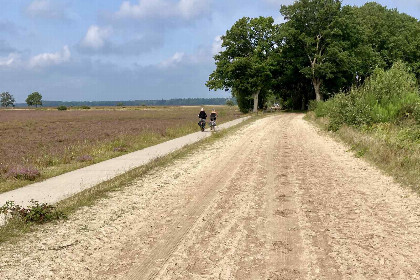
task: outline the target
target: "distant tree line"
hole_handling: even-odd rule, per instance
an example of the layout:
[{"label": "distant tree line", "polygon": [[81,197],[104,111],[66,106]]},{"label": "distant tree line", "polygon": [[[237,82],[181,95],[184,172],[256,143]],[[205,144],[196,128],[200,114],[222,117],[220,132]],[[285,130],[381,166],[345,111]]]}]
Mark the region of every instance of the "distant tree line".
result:
[{"label": "distant tree line", "polygon": [[297,0],[291,5],[281,5],[280,12],[287,22],[276,25],[272,17],[249,18],[245,17],[239,20],[221,37],[223,50],[215,56],[216,71],[211,73],[206,84],[210,89],[231,91],[237,99],[240,109],[244,112],[263,108],[268,100],[279,99],[284,107],[292,109],[306,109],[310,100],[324,100],[340,92],[349,92],[353,86],[359,86],[379,68],[387,70],[395,63],[400,61],[404,63],[420,82],[420,23],[417,19],[393,9],[388,9],[374,2],[367,3],[361,7],[353,6],[343,6],[341,0]]},{"label": "distant tree line", "polygon": [[[166,99],[156,100],[145,100],[115,101],[43,101],[41,95],[41,104],[38,103],[37,105],[41,105],[45,107],[55,107],[64,106],[68,107],[83,106],[140,106],[189,106],[212,105],[225,105],[229,101],[233,102],[233,104],[236,104],[236,98],[183,98],[164,100]],[[30,100],[32,105],[29,105],[29,103],[17,103],[16,106],[19,107],[24,107],[29,106],[35,105],[30,98]]]}]

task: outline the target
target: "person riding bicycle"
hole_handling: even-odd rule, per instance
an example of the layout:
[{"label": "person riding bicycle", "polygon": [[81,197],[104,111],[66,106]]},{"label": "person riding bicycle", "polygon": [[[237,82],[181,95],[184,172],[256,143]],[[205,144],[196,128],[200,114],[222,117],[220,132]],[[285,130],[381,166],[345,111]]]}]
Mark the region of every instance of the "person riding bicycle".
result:
[{"label": "person riding bicycle", "polygon": [[213,109],[210,116],[210,120],[212,121],[216,121],[217,115],[217,111],[216,113],[215,109]]},{"label": "person riding bicycle", "polygon": [[207,117],[207,115],[204,110],[204,108],[201,108],[201,110],[198,116],[200,119],[199,123],[198,123],[201,127],[201,122],[204,120],[205,121]]}]

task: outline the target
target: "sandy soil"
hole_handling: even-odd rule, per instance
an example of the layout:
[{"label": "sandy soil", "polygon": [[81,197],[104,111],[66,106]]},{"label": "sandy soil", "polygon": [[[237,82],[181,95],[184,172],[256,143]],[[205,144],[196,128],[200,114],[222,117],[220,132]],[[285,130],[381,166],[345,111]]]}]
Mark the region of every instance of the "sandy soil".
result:
[{"label": "sandy soil", "polygon": [[262,119],[204,149],[176,162],[170,167],[157,169],[121,191],[89,208],[81,209],[67,221],[54,225],[47,225],[36,233],[30,234],[17,244],[0,244],[0,279],[416,279],[420,279],[420,198],[400,186],[363,161],[352,156],[344,146],[319,133],[298,114],[285,114]]}]

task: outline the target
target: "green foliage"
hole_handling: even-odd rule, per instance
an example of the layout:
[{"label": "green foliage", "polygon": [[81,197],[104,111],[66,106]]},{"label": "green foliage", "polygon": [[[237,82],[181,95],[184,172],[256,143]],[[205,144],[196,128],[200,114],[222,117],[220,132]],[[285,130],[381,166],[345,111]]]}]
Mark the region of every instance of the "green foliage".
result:
[{"label": "green foliage", "polygon": [[[342,6],[341,0],[296,0],[292,5],[282,6],[280,11],[287,22],[277,25],[272,23],[269,18],[243,18],[237,21],[222,39],[224,50],[215,56],[216,69],[210,76],[206,85],[211,89],[219,89],[230,90],[237,99],[241,111],[246,112],[252,108],[254,94],[260,90],[261,98],[257,99],[265,105],[268,92],[282,99],[285,108],[296,109],[305,109],[311,99],[321,100],[329,98],[339,92],[348,93],[353,87],[362,85],[373,73],[376,68],[389,69],[395,63],[402,60],[420,80],[420,22],[415,18],[372,2],[359,7],[355,6]],[[368,117],[388,119],[387,114],[395,109],[390,104],[386,109],[377,108],[377,116]],[[410,114],[417,115],[413,107]]]},{"label": "green foliage", "polygon": [[353,6],[355,18],[363,31],[361,39],[365,48],[365,52],[359,65],[363,70],[365,78],[371,74],[375,66],[388,69],[396,62],[400,60],[404,61],[412,70],[419,80],[420,76],[420,65],[419,61],[420,53],[420,22],[415,18],[403,13],[399,13],[396,9],[389,9],[374,2],[370,2],[358,8]]},{"label": "green foliage", "polygon": [[315,111],[320,103],[322,104],[322,102],[319,102],[315,100],[311,100],[308,105],[308,110],[311,111]]},{"label": "green foliage", "polygon": [[[349,58],[350,56],[349,51],[351,48],[348,40],[352,38],[350,30],[351,25],[342,14],[341,5],[341,1],[337,0],[299,0],[290,5],[286,6],[282,5],[280,11],[287,21],[282,27],[283,33],[283,37],[282,42],[285,42],[285,52],[288,57],[295,57],[298,63],[299,70],[313,85],[317,100],[321,100],[320,86],[328,79],[332,79],[340,73],[344,67],[350,64]],[[343,64],[344,60],[348,63]]]},{"label": "green foliage", "polygon": [[0,98],[1,106],[3,107],[14,106],[15,100],[13,96],[8,92],[4,92],[0,94]]},{"label": "green foliage", "polygon": [[42,96],[41,94],[37,92],[34,92],[27,96],[26,102],[28,106],[33,106],[37,107],[38,105],[42,106]]},{"label": "green foliage", "polygon": [[401,63],[395,63],[393,67],[387,71],[380,69],[376,69],[372,77],[366,80],[365,84],[358,88],[354,88],[347,94],[342,93],[338,94],[326,102],[321,102],[316,104],[315,113],[317,117],[328,117],[330,121],[329,128],[332,130],[338,130],[342,124],[346,124],[355,126],[370,125],[374,123],[393,122],[409,118],[413,119],[419,124],[419,118],[420,98],[415,76],[409,72],[405,65]]},{"label": "green foliage", "polygon": [[68,109],[66,106],[62,105],[60,106],[59,106],[56,108],[60,111],[64,111]]},{"label": "green foliage", "polygon": [[226,105],[231,107],[234,106],[234,102],[230,99],[229,98],[226,102]]},{"label": "green foliage", "polygon": [[91,109],[91,107],[86,105],[84,105],[80,106],[81,109],[88,110],[86,109]]},{"label": "green foliage", "polygon": [[264,104],[266,108],[269,108],[275,106],[275,104],[279,104],[280,106],[281,100],[278,96],[273,93],[271,93],[267,95],[266,99],[265,104]]},{"label": "green foliage", "polygon": [[[218,90],[232,90],[232,95],[237,98],[239,108],[242,112],[246,112],[251,109],[253,104],[252,100],[253,96],[257,96],[256,100],[264,99],[265,94],[270,87],[272,79],[271,69],[272,67],[270,55],[276,47],[273,37],[277,34],[277,30],[278,26],[274,24],[273,18],[269,17],[250,18],[244,17],[237,21],[225,35],[221,37],[224,50],[215,56],[216,70],[210,74],[209,79],[206,84],[209,89]],[[263,102],[258,106],[262,108]]]},{"label": "green foliage", "polygon": [[122,106],[120,107],[124,106],[124,103],[123,102],[119,102],[115,105],[118,106]]},{"label": "green foliage", "polygon": [[67,217],[61,211],[57,211],[54,206],[44,203],[41,204],[37,201],[31,200],[31,205],[27,208],[17,205],[12,201],[7,201],[6,204],[0,207],[0,212],[8,217],[13,219],[17,219],[21,220],[26,223],[37,223],[41,224],[49,221],[62,219]]}]

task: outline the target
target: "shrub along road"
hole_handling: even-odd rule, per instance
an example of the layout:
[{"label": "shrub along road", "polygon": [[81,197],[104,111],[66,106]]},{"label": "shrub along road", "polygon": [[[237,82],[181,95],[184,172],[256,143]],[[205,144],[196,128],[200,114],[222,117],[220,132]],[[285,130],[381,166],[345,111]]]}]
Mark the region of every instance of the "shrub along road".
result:
[{"label": "shrub along road", "polygon": [[90,207],[83,208],[66,221],[43,226],[42,230],[32,233],[16,244],[0,244],[0,279],[420,279],[420,264],[417,259],[420,248],[420,200],[417,195],[402,187],[373,167],[347,152],[344,146],[317,132],[315,128],[303,120],[301,114],[282,114],[258,120],[236,133],[220,139],[212,145],[199,150],[167,167],[157,168],[131,185]]}]

